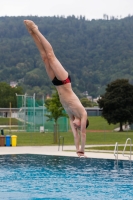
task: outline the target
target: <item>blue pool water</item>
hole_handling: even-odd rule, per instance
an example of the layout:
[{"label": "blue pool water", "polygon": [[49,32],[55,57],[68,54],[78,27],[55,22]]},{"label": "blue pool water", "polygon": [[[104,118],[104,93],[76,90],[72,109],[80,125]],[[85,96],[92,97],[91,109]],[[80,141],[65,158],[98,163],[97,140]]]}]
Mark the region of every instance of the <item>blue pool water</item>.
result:
[{"label": "blue pool water", "polygon": [[96,159],[91,159],[67,157],[50,156],[40,155],[4,155],[0,156],[0,200],[32,200],[47,199],[76,200],[80,199],[85,200],[115,200],[113,199],[122,200],[133,200],[133,173],[132,162],[126,161],[119,161],[118,166],[114,160]]}]

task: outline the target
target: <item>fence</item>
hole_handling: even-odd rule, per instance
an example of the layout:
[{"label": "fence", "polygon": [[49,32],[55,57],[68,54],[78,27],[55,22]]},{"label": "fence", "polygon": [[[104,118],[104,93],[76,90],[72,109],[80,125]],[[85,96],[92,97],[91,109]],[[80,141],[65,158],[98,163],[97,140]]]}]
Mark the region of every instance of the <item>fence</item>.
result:
[{"label": "fence", "polygon": [[[44,98],[42,98],[42,100],[37,101],[35,98],[35,93],[33,96],[29,96],[26,94],[24,95],[17,95],[17,107],[19,108],[18,117],[18,130],[23,130],[29,132],[36,132],[40,131],[40,128],[44,127],[44,131],[49,132],[53,132],[54,126],[54,120],[48,121],[48,119],[45,115],[48,113],[44,105]],[[67,132],[68,130],[68,120],[66,117],[62,117],[58,119],[59,132]]]}]

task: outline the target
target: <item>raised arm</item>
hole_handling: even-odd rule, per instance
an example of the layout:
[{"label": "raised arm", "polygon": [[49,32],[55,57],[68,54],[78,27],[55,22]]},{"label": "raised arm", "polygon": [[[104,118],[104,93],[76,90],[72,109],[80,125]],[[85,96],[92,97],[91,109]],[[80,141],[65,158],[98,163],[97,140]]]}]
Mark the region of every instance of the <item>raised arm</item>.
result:
[{"label": "raised arm", "polygon": [[[76,151],[79,157],[83,156],[86,157],[84,153],[85,146],[86,140],[86,117],[83,117],[85,118],[81,120],[81,130],[79,130],[76,128],[75,127],[73,123],[73,121],[74,120],[70,119],[70,123],[74,138],[75,145],[76,147]],[[81,149],[80,146],[80,139],[81,141]],[[77,133],[80,132],[81,132],[81,134]]]},{"label": "raised arm", "polygon": [[75,145],[76,147],[76,151],[77,153],[80,149],[79,147],[80,141],[80,136],[77,129],[75,128],[73,124],[73,120],[71,118],[70,120],[70,125],[73,133]]},{"label": "raised arm", "polygon": [[86,139],[86,124],[87,116],[85,113],[81,119],[81,146],[80,151],[84,153],[85,149]]}]

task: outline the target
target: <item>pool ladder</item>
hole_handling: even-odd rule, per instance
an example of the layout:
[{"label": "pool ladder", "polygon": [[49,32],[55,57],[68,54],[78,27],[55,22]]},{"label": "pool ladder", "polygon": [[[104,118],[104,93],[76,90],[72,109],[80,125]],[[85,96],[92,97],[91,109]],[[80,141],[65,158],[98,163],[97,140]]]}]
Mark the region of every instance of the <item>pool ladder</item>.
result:
[{"label": "pool ladder", "polygon": [[[128,138],[126,141],[123,151],[122,155],[123,153],[123,156],[130,158],[128,159],[131,160],[132,152],[132,143],[131,138]],[[125,152],[125,151],[128,141],[130,141],[130,156],[128,156],[124,154]]]},{"label": "pool ladder", "polygon": [[[114,150],[114,153],[115,159],[119,160],[118,159],[118,143],[116,142]],[[116,155],[116,153],[117,153],[117,154]]]},{"label": "pool ladder", "polygon": [[[122,155],[129,158],[130,162],[131,161],[132,151],[132,142],[131,138],[127,138],[126,143],[125,143]],[[116,142],[114,150],[114,155],[116,160],[118,161],[118,143]],[[125,151],[128,141],[130,141],[130,155],[128,156],[124,154],[125,152]]]},{"label": "pool ladder", "polygon": [[60,142],[62,138],[62,152],[63,150],[64,142],[64,138],[65,137],[61,136],[59,137],[58,150],[59,152],[60,148]]}]

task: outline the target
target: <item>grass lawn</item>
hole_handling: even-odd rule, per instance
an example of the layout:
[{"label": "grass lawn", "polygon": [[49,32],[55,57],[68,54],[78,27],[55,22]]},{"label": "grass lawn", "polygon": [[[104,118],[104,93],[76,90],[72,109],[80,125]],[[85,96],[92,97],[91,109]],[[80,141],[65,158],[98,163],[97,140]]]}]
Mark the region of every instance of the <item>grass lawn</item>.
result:
[{"label": "grass lawn", "polygon": [[131,138],[133,141],[133,133],[131,132],[101,132],[95,133],[89,132],[91,133],[87,133],[87,137],[86,142],[87,140],[86,144],[115,144],[117,142],[120,144],[125,144],[127,138]]},{"label": "grass lawn", "polygon": [[119,127],[119,124],[113,125],[114,124],[109,125],[108,123],[103,117],[99,116],[93,117],[94,116],[90,117],[89,116],[89,120],[90,124],[88,128],[90,130],[110,130],[110,131],[114,130],[114,129]]},{"label": "grass lawn", "polygon": [[[103,146],[99,147],[88,147],[85,149],[89,151],[90,150],[104,150],[109,151],[107,150],[112,151],[114,151],[114,146]],[[118,150],[121,151],[123,151],[124,147],[125,146],[118,146]],[[125,150],[126,151],[130,151],[130,146],[127,146]]]},{"label": "grass lawn", "polygon": [[[10,118],[0,118],[0,125],[9,125],[10,123]],[[15,118],[11,118],[11,125],[18,125],[18,120]]]},{"label": "grass lawn", "polygon": [[[118,142],[118,144],[125,144],[127,138],[131,138],[133,142],[133,133],[132,131],[120,132],[115,132],[114,129],[120,126],[118,124],[114,126],[115,125],[110,125],[106,122],[104,118],[100,117],[89,117],[90,125],[88,129],[87,130],[86,144],[88,145],[91,144],[95,145],[98,144],[111,144],[115,145],[116,142]],[[19,146],[34,145],[32,146],[49,145],[55,145],[53,142],[53,133],[44,133],[34,132],[28,133],[30,132],[13,131],[13,129],[10,133],[10,131],[5,129],[4,131],[5,135],[17,135],[17,145]],[[70,130],[69,132],[59,133],[59,136],[63,136],[64,138],[64,144],[67,145],[74,145],[74,141],[72,132]],[[8,120],[10,119],[0,118],[0,122],[4,120]],[[16,123],[16,119],[13,119],[12,122]],[[100,132],[97,131],[101,130],[100,131]]]},{"label": "grass lawn", "polygon": [[[133,142],[133,133],[131,132],[101,132],[95,133],[91,132],[87,132],[86,144],[88,145],[107,144],[111,144],[115,145],[116,141],[117,142],[120,144],[125,144],[125,142],[127,138],[131,138]],[[5,135],[17,135],[17,144],[18,146],[31,145],[54,145],[53,140],[53,133],[43,133],[35,132],[31,133],[27,132],[18,132],[14,131],[14,132],[5,131]],[[67,145],[74,145],[74,141],[73,137],[72,132],[66,132],[64,133],[59,133],[61,134],[59,135],[64,137],[64,144]]]}]

